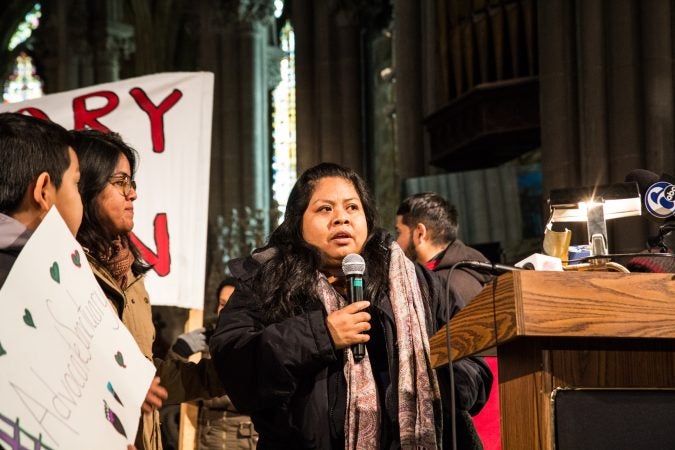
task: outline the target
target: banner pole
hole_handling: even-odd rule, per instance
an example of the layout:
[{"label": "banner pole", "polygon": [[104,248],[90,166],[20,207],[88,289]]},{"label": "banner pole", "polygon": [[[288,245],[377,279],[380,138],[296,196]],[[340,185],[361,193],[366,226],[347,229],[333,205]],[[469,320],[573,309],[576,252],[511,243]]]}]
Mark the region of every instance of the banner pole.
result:
[{"label": "banner pole", "polygon": [[[199,407],[193,402],[185,402],[180,404],[180,423],[178,443],[179,443],[179,450],[196,450],[198,442],[198,423]],[[190,309],[188,315],[185,325],[185,331],[188,332],[203,326],[203,310]],[[201,353],[198,352],[190,356],[189,361],[198,362],[201,358]]]}]

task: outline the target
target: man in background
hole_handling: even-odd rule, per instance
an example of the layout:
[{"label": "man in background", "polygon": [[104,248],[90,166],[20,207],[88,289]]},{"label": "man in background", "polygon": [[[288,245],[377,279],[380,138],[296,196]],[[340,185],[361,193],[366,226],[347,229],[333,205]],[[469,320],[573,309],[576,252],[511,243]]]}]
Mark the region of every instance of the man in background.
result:
[{"label": "man in background", "polygon": [[492,278],[487,274],[481,273],[465,267],[458,267],[450,273],[452,266],[459,261],[466,260],[489,262],[485,256],[478,251],[466,245],[457,238],[458,226],[458,214],[456,208],[436,193],[428,192],[411,195],[400,204],[396,214],[396,227],[398,234],[397,242],[409,258],[424,265],[444,278],[446,283],[450,283],[459,296],[457,305],[460,309],[467,305],[482,289],[483,285]]},{"label": "man in background", "polygon": [[[438,194],[429,192],[411,195],[400,204],[396,214],[397,242],[409,258],[424,265],[430,270],[439,274],[444,280],[447,286],[451,286],[455,294],[455,302],[460,309],[464,307],[482,290],[485,283],[491,279],[491,275],[460,266],[451,271],[452,266],[460,261],[467,260],[485,262],[490,262],[482,253],[466,245],[457,238],[458,226],[458,214],[455,207]],[[480,412],[471,419],[485,450],[499,450],[501,446],[499,415],[498,375],[496,356],[485,356],[485,360],[494,378],[488,401]]]}]

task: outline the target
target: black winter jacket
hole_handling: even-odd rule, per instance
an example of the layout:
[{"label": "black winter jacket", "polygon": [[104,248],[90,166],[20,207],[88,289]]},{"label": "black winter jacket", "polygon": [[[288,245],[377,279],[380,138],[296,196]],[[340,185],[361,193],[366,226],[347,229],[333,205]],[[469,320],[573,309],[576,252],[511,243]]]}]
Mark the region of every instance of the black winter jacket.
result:
[{"label": "black winter jacket", "polygon": [[[221,313],[216,331],[210,341],[211,354],[220,377],[234,405],[240,412],[250,414],[259,436],[258,449],[343,449],[346,400],[346,385],[343,373],[343,352],[334,348],[326,323],[326,314],[323,304],[318,300],[303,313],[275,323],[266,324],[253,280],[266,257],[258,255],[230,262],[231,273],[239,280],[239,286]],[[381,391],[380,405],[384,403],[381,448],[398,448],[397,407],[397,354],[395,342],[395,328],[389,298],[371,301],[371,339],[367,345],[378,388],[387,387]],[[486,401],[492,380],[489,369],[479,358],[467,358],[454,364],[457,409],[478,411]],[[418,280],[424,296],[429,304],[427,331],[430,336],[447,321],[448,309],[442,279],[416,264]],[[438,374],[443,396],[447,399],[448,369]],[[472,434],[464,429],[458,429],[458,448],[473,448],[460,440]],[[464,427],[466,423],[458,419],[458,428]],[[453,304],[450,311],[454,312],[458,309]]]},{"label": "black winter jacket", "polygon": [[457,295],[456,305],[460,309],[464,308],[483,288],[484,284],[493,279],[492,275],[476,271],[466,267],[458,267],[452,272],[451,279],[448,279],[452,266],[459,261],[470,260],[484,262],[490,262],[487,258],[477,250],[465,245],[462,241],[457,239],[449,244],[439,257],[440,261],[433,271],[442,277],[444,283],[449,283]]}]

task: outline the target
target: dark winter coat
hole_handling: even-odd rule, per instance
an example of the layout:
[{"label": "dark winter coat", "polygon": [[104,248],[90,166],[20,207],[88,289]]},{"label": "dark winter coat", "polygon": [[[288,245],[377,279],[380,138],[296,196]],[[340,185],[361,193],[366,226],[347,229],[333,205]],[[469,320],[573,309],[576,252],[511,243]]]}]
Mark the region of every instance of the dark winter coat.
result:
[{"label": "dark winter coat", "polygon": [[32,230],[27,229],[24,225],[11,217],[4,214],[0,214],[0,288],[2,287],[13,265],[19,254],[32,234]]},{"label": "dark winter coat", "polygon": [[[323,304],[318,299],[304,313],[267,325],[254,282],[258,270],[268,257],[257,254],[252,257],[236,260],[230,264],[231,271],[240,283],[220,316],[217,329],[211,340],[211,353],[219,375],[236,408],[243,413],[249,413],[260,435],[258,449],[343,449],[346,401],[346,384],[343,372],[343,351],[334,348],[326,323],[326,314]],[[388,297],[371,302],[371,339],[367,345],[383,408],[381,448],[398,448],[397,401],[398,358],[392,309]],[[457,406],[465,410],[478,409],[486,402],[492,379],[487,366],[477,359],[468,358],[454,364],[455,383],[463,385],[457,391]],[[416,264],[417,275],[423,295],[429,306],[427,325],[430,337],[450,316],[442,282],[433,274]],[[438,375],[442,388],[448,385],[441,380],[448,375],[447,371]],[[458,436],[469,436],[467,430],[458,430]],[[459,442],[458,448],[472,448]],[[452,304],[449,309],[454,312],[457,308]],[[466,423],[458,419],[460,428]]]},{"label": "dark winter coat", "polygon": [[456,304],[459,309],[464,308],[483,288],[484,284],[491,280],[492,276],[489,274],[479,272],[466,267],[458,267],[452,272],[451,279],[448,280],[452,266],[459,261],[466,260],[485,262],[490,262],[481,252],[465,245],[461,240],[454,240],[444,251],[437,266],[435,267],[434,272],[441,276],[445,284],[450,285],[457,295]]}]

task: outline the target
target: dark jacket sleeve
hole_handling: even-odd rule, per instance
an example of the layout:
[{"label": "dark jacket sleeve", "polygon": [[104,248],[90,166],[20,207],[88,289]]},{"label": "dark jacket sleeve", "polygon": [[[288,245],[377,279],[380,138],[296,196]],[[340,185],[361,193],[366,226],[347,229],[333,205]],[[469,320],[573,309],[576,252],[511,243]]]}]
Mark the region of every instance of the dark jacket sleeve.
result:
[{"label": "dark jacket sleeve", "polygon": [[325,312],[319,308],[269,325],[264,324],[260,302],[252,289],[244,282],[238,287],[221,313],[217,328],[210,342],[210,351],[218,374],[235,407],[242,413],[248,413],[287,401],[296,391],[300,382],[311,380],[318,371],[337,359],[325,320]]},{"label": "dark jacket sleeve", "polygon": [[476,278],[474,274],[476,272],[459,268],[453,272],[449,281],[453,291],[455,292],[457,296],[455,300],[458,309],[462,309],[466,306],[482,291],[484,280]]},{"label": "dark jacket sleeve", "polygon": [[[489,368],[481,357],[467,357],[453,363],[454,392],[455,396],[455,409],[467,411],[472,415],[477,414],[487,402],[493,378]],[[431,316],[430,324],[428,325],[430,336],[436,333],[460,309],[458,305],[463,303],[458,299],[459,295],[450,286],[450,292],[446,292],[444,281],[438,274],[428,271],[420,265],[416,265],[423,293],[426,287],[430,305]],[[450,391],[450,376],[448,365],[436,369],[443,396],[443,403],[447,409],[451,401],[446,393]]]},{"label": "dark jacket sleeve", "polygon": [[213,363],[210,359],[203,358],[197,363],[181,359],[177,354],[174,358],[171,354],[165,359],[154,358],[154,362],[157,369],[157,375],[161,380],[161,385],[167,389],[169,397],[164,403],[169,404],[178,404],[182,402],[217,397],[225,394],[223,387],[215,371]]}]

